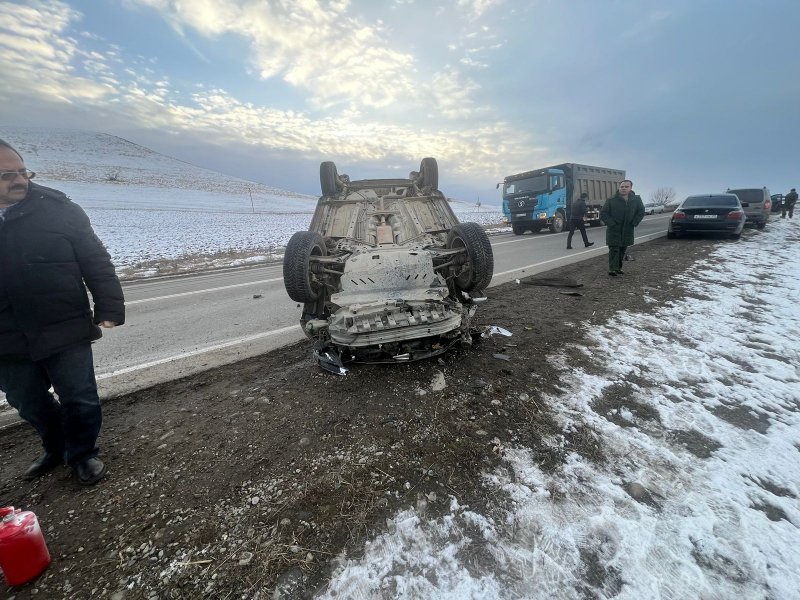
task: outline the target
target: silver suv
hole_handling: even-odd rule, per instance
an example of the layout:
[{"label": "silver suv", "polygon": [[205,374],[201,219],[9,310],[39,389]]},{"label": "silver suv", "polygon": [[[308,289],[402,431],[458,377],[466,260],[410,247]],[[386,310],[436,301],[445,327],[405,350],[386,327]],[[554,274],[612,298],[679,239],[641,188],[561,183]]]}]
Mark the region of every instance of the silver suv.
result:
[{"label": "silver suv", "polygon": [[283,268],[285,288],[290,298],[304,305],[300,322],[306,334],[315,341],[314,352],[321,367],[342,374],[348,362],[392,362],[416,360],[440,354],[459,341],[471,343],[470,321],[493,275],[493,252],[484,228],[474,223],[460,223],[438,187],[438,166],[434,158],[424,158],[418,172],[412,172],[407,179],[350,180],[347,175],[339,175],[333,162],[323,162],[320,167],[321,194],[308,231],[295,232],[287,245]]},{"label": "silver suv", "polygon": [[761,188],[750,188],[728,189],[727,193],[735,194],[739,199],[744,210],[747,221],[747,225],[754,225],[759,229],[764,229],[769,219],[772,202],[769,190],[765,187]]}]

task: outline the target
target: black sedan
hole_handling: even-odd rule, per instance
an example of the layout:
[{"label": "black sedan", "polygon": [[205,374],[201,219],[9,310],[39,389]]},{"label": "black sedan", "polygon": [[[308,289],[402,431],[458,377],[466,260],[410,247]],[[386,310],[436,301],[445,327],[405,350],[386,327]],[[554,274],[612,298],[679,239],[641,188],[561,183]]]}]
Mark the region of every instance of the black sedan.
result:
[{"label": "black sedan", "polygon": [[746,219],[744,211],[739,199],[735,194],[726,193],[689,196],[680,204],[673,214],[668,226],[667,238],[674,238],[681,234],[694,233],[709,233],[726,234],[735,239],[739,238],[744,227]]}]

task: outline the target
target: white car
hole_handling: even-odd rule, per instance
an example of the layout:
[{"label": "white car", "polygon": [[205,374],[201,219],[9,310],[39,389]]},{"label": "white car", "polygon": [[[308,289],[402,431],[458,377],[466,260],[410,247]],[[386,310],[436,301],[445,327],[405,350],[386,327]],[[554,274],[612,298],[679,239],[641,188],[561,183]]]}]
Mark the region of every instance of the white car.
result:
[{"label": "white car", "polygon": [[350,362],[394,362],[418,360],[440,354],[458,342],[471,343],[471,320],[493,276],[493,251],[484,229],[476,223],[460,223],[438,185],[438,167],[434,158],[423,158],[419,172],[412,172],[407,179],[350,180],[347,175],[339,175],[333,162],[323,162],[320,167],[321,195],[308,231],[296,232],[288,242],[284,259],[284,282],[289,298],[304,305],[300,320],[306,334],[315,341],[315,354],[322,369],[344,374],[344,365]]},{"label": "white car", "polygon": [[645,211],[645,215],[660,214],[664,212],[664,204],[657,204],[650,202],[644,204]]}]

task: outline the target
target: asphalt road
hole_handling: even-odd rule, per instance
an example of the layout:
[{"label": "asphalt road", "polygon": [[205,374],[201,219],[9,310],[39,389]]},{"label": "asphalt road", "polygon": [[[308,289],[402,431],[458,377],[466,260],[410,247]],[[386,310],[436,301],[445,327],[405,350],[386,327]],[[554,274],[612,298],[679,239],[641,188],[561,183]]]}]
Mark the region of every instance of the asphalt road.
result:
[{"label": "asphalt road", "polygon": [[[266,352],[301,339],[303,335],[298,324],[300,309],[286,294],[282,280],[282,264],[135,282],[124,285],[127,309],[126,325],[112,330],[104,330],[104,338],[94,346],[96,368],[101,394],[105,397],[116,395]],[[530,233],[520,236],[507,233],[490,236],[495,258],[495,274],[490,287],[524,276],[544,271],[606,253],[604,243],[605,227],[587,229],[593,248],[585,249],[578,233],[573,241],[574,250],[566,250],[566,234]],[[637,244],[665,235],[669,214],[647,216],[635,233]]]}]

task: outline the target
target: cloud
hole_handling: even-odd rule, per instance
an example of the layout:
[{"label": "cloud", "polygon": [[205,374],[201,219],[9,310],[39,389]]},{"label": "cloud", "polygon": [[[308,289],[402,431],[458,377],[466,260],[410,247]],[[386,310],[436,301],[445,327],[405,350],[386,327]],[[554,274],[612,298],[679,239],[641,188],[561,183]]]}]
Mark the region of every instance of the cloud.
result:
[{"label": "cloud", "polygon": [[289,84],[307,91],[314,107],[323,108],[342,103],[371,108],[385,107],[403,101],[415,89],[410,74],[415,66],[411,54],[391,49],[394,41],[388,39],[388,31],[379,23],[369,23],[348,14],[349,2],[332,0],[306,0],[290,2],[245,2],[234,0],[195,0],[190,3],[173,0],[135,0],[140,4],[155,9],[178,31],[188,27],[210,40],[228,34],[239,35],[249,42],[253,67],[262,79],[280,77]]},{"label": "cloud", "polygon": [[[533,158],[526,135],[514,130],[505,120],[488,118],[488,108],[474,104],[478,85],[454,67],[447,67],[434,74],[424,92],[426,102],[415,120],[402,118],[392,122],[371,117],[367,106],[355,104],[328,116],[307,110],[286,110],[241,101],[227,91],[191,81],[178,88],[172,79],[154,69],[151,57],[125,57],[124,50],[77,31],[82,16],[61,2],[41,1],[24,6],[11,4],[0,19],[0,74],[5,84],[0,90],[0,118],[16,121],[22,116],[38,115],[51,120],[35,124],[57,126],[64,123],[96,129],[154,131],[196,141],[200,145],[261,150],[267,155],[286,154],[317,160],[321,158],[379,165],[413,163],[424,156],[436,156],[449,170],[472,178],[500,176],[510,164],[524,164]],[[310,55],[295,65],[283,65],[286,75],[307,82],[327,75],[310,63]],[[368,78],[390,55],[379,53],[369,56],[361,78]],[[378,91],[362,90],[369,104],[385,100]],[[317,2],[308,0],[298,3],[298,14]],[[407,92],[409,88],[394,81],[386,87]],[[203,23],[212,18],[200,7]],[[357,74],[360,67],[355,62],[347,67]],[[340,94],[356,93],[348,88],[338,87]],[[464,118],[477,115],[484,117],[470,122]],[[350,50],[335,60],[347,60]],[[284,56],[274,63],[280,65],[289,58]],[[331,5],[331,10],[342,10],[343,6]],[[360,34],[369,39],[371,31]],[[330,17],[320,16],[324,24]]]},{"label": "cloud", "polygon": [[486,12],[493,7],[501,4],[504,0],[457,0],[457,5],[458,7],[466,10],[470,18],[474,20],[479,18]]}]

